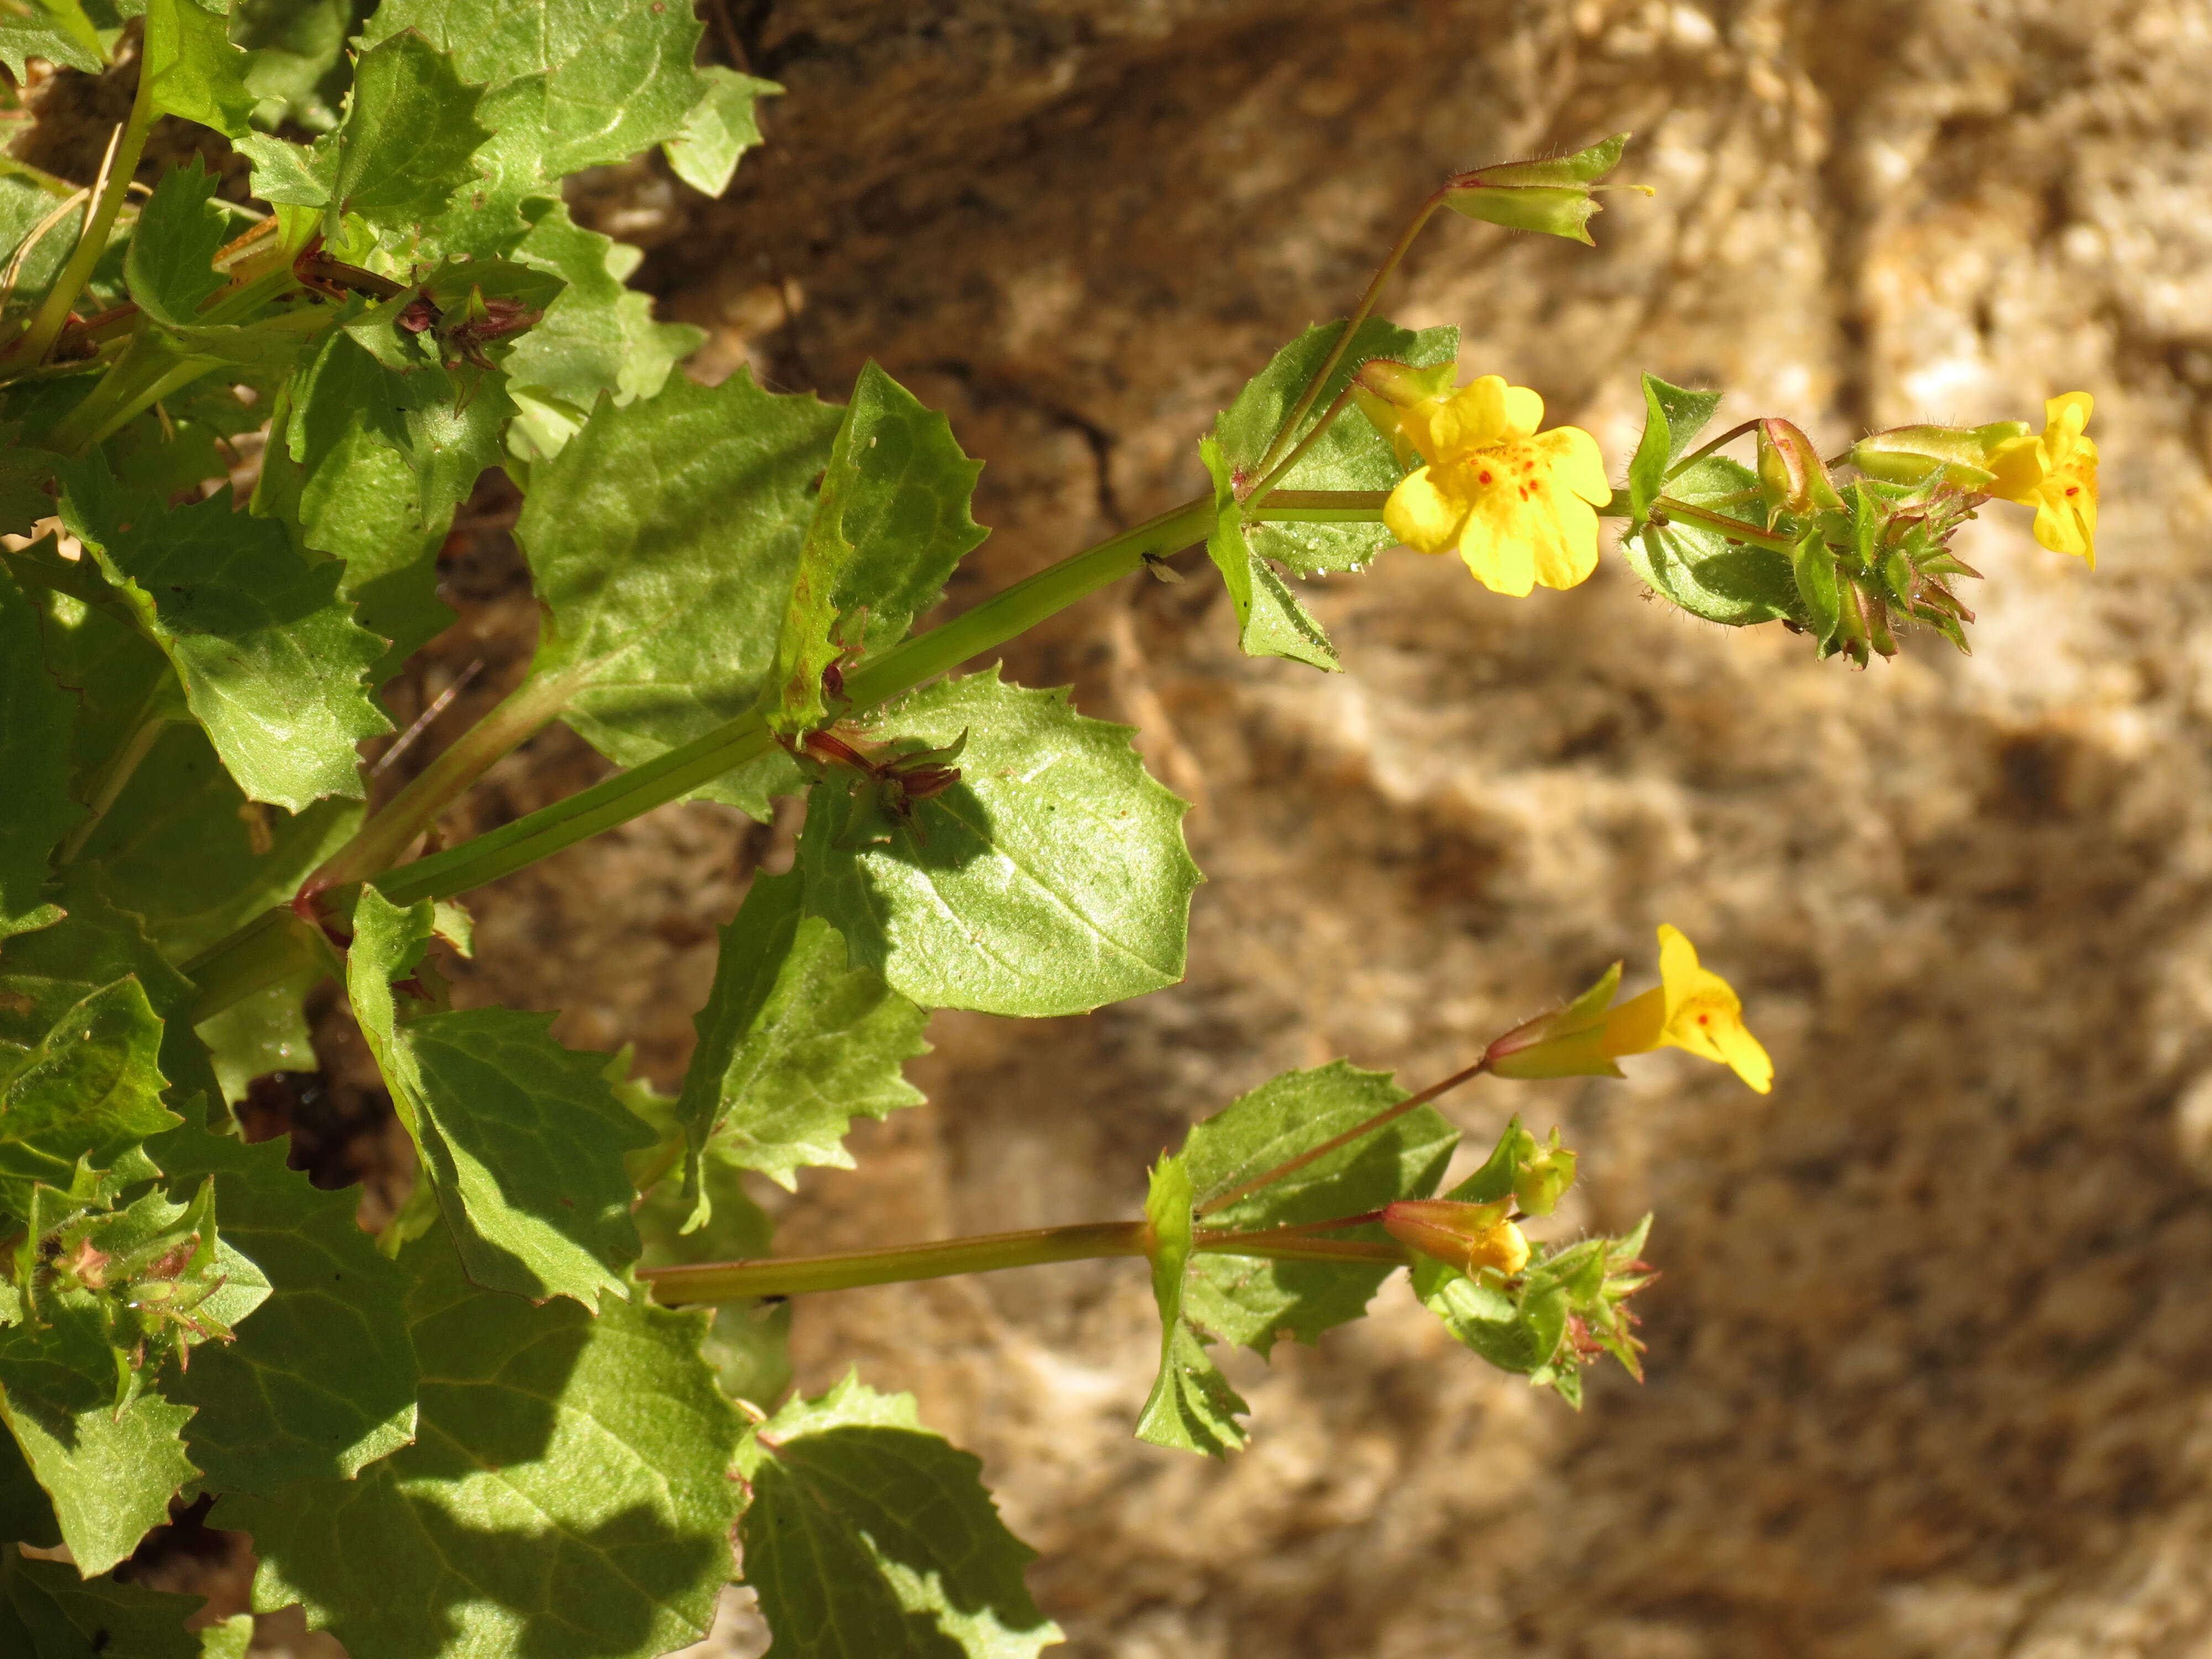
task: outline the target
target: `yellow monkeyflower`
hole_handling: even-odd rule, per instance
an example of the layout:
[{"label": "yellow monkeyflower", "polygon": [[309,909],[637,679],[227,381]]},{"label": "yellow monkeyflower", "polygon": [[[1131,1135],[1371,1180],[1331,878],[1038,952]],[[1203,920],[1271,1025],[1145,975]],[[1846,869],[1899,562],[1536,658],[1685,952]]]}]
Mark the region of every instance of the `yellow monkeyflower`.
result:
[{"label": "yellow monkeyflower", "polygon": [[2072,392],[2046,400],[2046,427],[2040,438],[2022,436],[2004,446],[1988,463],[1996,478],[1990,492],[2002,499],[2036,507],[2033,534],[2044,548],[2082,556],[2094,569],[2099,453],[2095,443],[2083,434],[2094,404],[2087,392]]},{"label": "yellow monkeyflower", "polygon": [[1770,1091],[1774,1071],[1769,1056],[1744,1024],[1741,1000],[1723,978],[1700,967],[1694,946],[1678,929],[1664,924],[1659,927],[1662,985],[1617,1006],[1610,1006],[1621,975],[1618,963],[1572,1004],[1522,1025],[1491,1044],[1486,1057],[1491,1073],[1503,1078],[1536,1079],[1586,1075],[1620,1075],[1617,1058],[1671,1045],[1729,1066],[1761,1094]]},{"label": "yellow monkeyflower", "polygon": [[1741,999],[1722,977],[1701,967],[1694,946],[1678,929],[1663,924],[1659,927],[1662,985],[1609,1011],[1600,1047],[1608,1059],[1670,1045],[1729,1066],[1747,1084],[1762,1094],[1770,1091],[1774,1071],[1770,1057],[1744,1024]]},{"label": "yellow monkeyflower", "polygon": [[1500,593],[1525,597],[1535,584],[1564,590],[1587,580],[1597,562],[1597,508],[1613,495],[1597,445],[1589,433],[1570,426],[1540,433],[1544,410],[1540,394],[1485,374],[1448,397],[1431,396],[1395,409],[1389,435],[1426,462],[1396,485],[1385,507],[1384,523],[1404,545],[1432,555],[1455,547],[1477,580]]}]

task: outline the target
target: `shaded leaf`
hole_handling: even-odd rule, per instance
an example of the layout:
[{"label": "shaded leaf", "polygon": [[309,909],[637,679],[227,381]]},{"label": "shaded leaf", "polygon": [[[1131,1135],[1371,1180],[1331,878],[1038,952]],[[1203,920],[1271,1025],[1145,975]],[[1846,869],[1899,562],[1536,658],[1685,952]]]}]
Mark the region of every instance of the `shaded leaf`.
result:
[{"label": "shaded leaf", "polygon": [[235,0],[230,16],[230,38],[248,55],[244,82],[256,99],[255,124],[270,129],[287,125],[317,133],[331,131],[340,120],[342,101],[352,78],[347,41],[374,8],[373,0]]},{"label": "shaded leaf", "polygon": [[753,1491],[742,1525],[746,1582],[756,1589],[781,1659],[871,1659],[961,1654],[981,1659],[1027,1659],[1062,1636],[1031,1599],[1023,1577],[1036,1553],[1007,1531],[980,1478],[981,1462],[921,1425],[911,1395],[876,1394],[849,1374],[823,1397],[790,1401],[744,1442],[738,1463]]},{"label": "shaded leaf", "polygon": [[133,301],[151,317],[163,323],[186,325],[193,321],[199,305],[224,285],[225,276],[213,268],[212,260],[228,236],[229,218],[213,200],[220,178],[204,169],[196,155],[188,166],[173,168],[163,174],[142,210],[125,256],[125,276]]},{"label": "shaded leaf", "polygon": [[1188,805],[1150,777],[1129,743],[1129,729],[1078,715],[1066,690],[1035,690],[1003,684],[995,671],[931,685],[883,714],[882,739],[942,748],[967,735],[957,784],[915,805],[913,826],[897,826],[880,845],[860,842],[867,819],[843,778],[833,775],[814,791],[801,843],[807,909],[843,933],[854,963],[879,971],[892,988],[921,1006],[1033,1016],[1079,1012],[1175,983],[1182,977],[1189,896],[1200,878],[1185,848],[1180,823]]},{"label": "shaded leaf", "polygon": [[[164,1079],[157,1064],[163,1029],[137,978],[121,978],[54,1011],[54,1018],[35,1042],[21,1044],[13,1032],[0,1037],[0,1209],[20,1221],[33,1215],[33,1185],[45,1186],[79,1204],[96,1202],[117,1181],[149,1174],[138,1147],[145,1138],[174,1126],[178,1120],[160,1102]],[[13,949],[0,978],[10,997],[27,1000],[34,995],[36,965],[24,966]]]},{"label": "shaded leaf", "polygon": [[[1621,548],[1630,564],[1654,592],[1692,614],[1724,625],[1741,626],[1785,617],[1803,620],[1795,569],[1788,553],[1730,541],[1723,533],[1677,518],[1665,526],[1651,525],[1625,540]],[[1692,505],[1704,506],[1756,529],[1765,527],[1753,473],[1737,463],[1716,454],[1696,462],[1668,485],[1668,495]]]},{"label": "shaded leaf", "polygon": [[102,1575],[86,1579],[68,1564],[27,1557],[13,1548],[0,1550],[0,1648],[20,1659],[202,1659],[201,1637],[185,1629],[183,1620],[204,1605],[204,1597],[158,1591]]},{"label": "shaded leaf", "polygon": [[87,815],[66,793],[76,702],[45,666],[39,610],[0,567],[0,775],[8,779],[12,800],[0,820],[0,939],[58,921],[63,912],[43,896],[51,856],[64,837]]},{"label": "shaded leaf", "polygon": [[355,1222],[356,1194],[320,1192],[286,1165],[283,1143],[249,1146],[188,1126],[161,1138],[148,1149],[177,1188],[214,1176],[223,1241],[252,1261],[270,1286],[270,1297],[229,1344],[204,1346],[166,1390],[177,1402],[198,1407],[186,1442],[212,1488],[230,1492],[266,1492],[296,1480],[352,1476],[364,1465],[405,1444],[415,1434],[417,1371],[405,1316],[406,1278]]},{"label": "shaded leaf", "polygon": [[116,1402],[117,1366],[105,1333],[90,1307],[53,1306],[48,1298],[52,1323],[14,1325],[0,1331],[0,1415],[51,1501],[63,1540],[82,1571],[100,1573],[130,1554],[147,1530],[166,1521],[170,1497],[197,1473],[185,1449],[180,1434],[191,1413],[149,1388],[118,1408]]},{"label": "shaded leaf", "polygon": [[[1192,1128],[1182,1150],[1199,1203],[1205,1203],[1367,1121],[1407,1097],[1388,1073],[1364,1071],[1340,1060],[1315,1069],[1282,1073]],[[1459,1138],[1456,1129],[1425,1105],[1208,1216],[1208,1226],[1243,1231],[1358,1215],[1401,1198],[1425,1198],[1434,1193]],[[1266,1354],[1279,1337],[1312,1343],[1327,1328],[1358,1318],[1392,1268],[1385,1265],[1291,1261],[1206,1251],[1193,1258],[1184,1292],[1184,1311],[1199,1326]],[[1331,1238],[1385,1240],[1379,1226],[1331,1232]]]},{"label": "shaded leaf", "polygon": [[228,489],[199,503],[168,511],[154,497],[125,495],[96,457],[66,465],[63,514],[175,670],[191,711],[246,794],[299,812],[320,797],[362,795],[355,744],[392,728],[368,696],[365,674],[383,653],[383,642],[356,624],[338,591],[342,565],[303,563],[276,523],[232,513]]},{"label": "shaded leaf", "polygon": [[624,1151],[652,1141],[651,1131],[618,1103],[604,1076],[606,1056],[569,1052],[550,1038],[551,1016],[494,1008],[424,1015],[402,1022],[392,981],[410,976],[428,948],[434,921],[429,900],[402,911],[368,886],[362,890],[348,961],[348,994],[402,1120],[414,1139],[471,1278],[485,1287],[535,1299],[560,1295],[597,1304],[604,1290],[623,1294],[622,1268],[636,1256],[637,1237],[628,1212],[635,1193],[623,1166]]},{"label": "shaded leaf", "polygon": [[[659,1182],[643,1196],[634,1215],[641,1239],[641,1267],[719,1261],[766,1255],[773,1241],[774,1224],[744,1191],[744,1171],[716,1146],[709,1146],[703,1158],[698,1188],[711,1218],[690,1231],[683,1231],[696,1208],[679,1171]],[[793,1303],[779,1297],[771,1301],[726,1303],[714,1307],[702,1351],[726,1395],[770,1409],[790,1387],[793,1371],[787,1347]]]},{"label": "shaded leaf", "polygon": [[260,1562],[254,1606],[265,1610],[302,1601],[311,1626],[331,1628],[353,1654],[591,1654],[597,1659],[646,1659],[703,1635],[731,1569],[728,1541],[741,1491],[729,1476],[740,1423],[697,1351],[706,1319],[606,1297],[596,1317],[570,1302],[533,1305],[471,1285],[441,1229],[404,1251],[410,1334],[422,1372],[416,1442],[364,1469],[356,1480],[307,1482],[268,1497],[224,1498],[211,1523],[251,1531]]},{"label": "shaded leaf", "polygon": [[694,1220],[705,1220],[710,1204],[697,1185],[702,1158],[710,1143],[722,1158],[793,1188],[799,1167],[853,1167],[842,1142],[854,1116],[879,1118],[924,1098],[902,1076],[902,1061],[925,1052],[926,1013],[866,968],[848,968],[847,946],[834,926],[804,913],[803,876],[757,875],[737,917],[722,930],[715,979],[706,1006],[694,1019],[699,1039],[675,1113],[687,1137],[685,1190],[698,1195]]}]

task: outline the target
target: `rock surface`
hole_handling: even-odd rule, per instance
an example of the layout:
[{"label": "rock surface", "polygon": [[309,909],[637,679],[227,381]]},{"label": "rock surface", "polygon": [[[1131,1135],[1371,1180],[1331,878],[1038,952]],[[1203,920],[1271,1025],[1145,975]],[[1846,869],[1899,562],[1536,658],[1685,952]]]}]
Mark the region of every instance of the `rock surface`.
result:
[{"label": "rock surface", "polygon": [[[1722,631],[1651,603],[1617,560],[1575,592],[1498,599],[1452,563],[1399,552],[1314,594],[1348,672],[1242,659],[1214,584],[1125,584],[1012,653],[1012,672],[1139,726],[1155,769],[1189,795],[1200,890],[1187,985],[1087,1018],[1030,1024],[942,1015],[916,1075],[932,1103],[855,1137],[858,1170],[808,1174],[781,1216],[787,1249],[1133,1214],[1149,1157],[1243,1087],[1340,1053],[1425,1080],[1621,955],[1650,974],[1656,922],[1680,924],[1741,990],[1781,1078],[1769,1100],[1678,1054],[1634,1061],[1628,1082],[1475,1088],[1450,1109],[1485,1144],[1510,1110],[1565,1126],[1588,1177],[1562,1227],[1620,1227],[1655,1209],[1649,1385],[1601,1378],[1581,1417],[1478,1366],[1395,1289],[1362,1328],[1230,1369],[1255,1410],[1253,1448],[1224,1468],[1131,1440],[1157,1342],[1140,1275],[1098,1263],[818,1298],[798,1310],[795,1351],[810,1390],[853,1366],[983,1457],[1011,1523],[1045,1553],[1032,1584],[1085,1659],[1457,1653],[1677,1659],[2148,1656],[2212,1644],[2212,1297],[2211,653],[2196,635],[2212,605],[2212,18],[2199,0],[1747,0],[1722,4],[1012,0],[732,2],[713,16],[726,55],[788,87],[729,199],[708,204],[643,167],[590,180],[578,209],[648,248],[662,311],[714,331],[702,366],[841,397],[870,355],[949,416],[985,470],[976,516],[994,528],[955,605],[1199,492],[1194,436],[1284,337],[1346,307],[1408,210],[1449,171],[1636,130],[1623,177],[1660,193],[1613,198],[1592,250],[1450,222],[1431,229],[1386,308],[1406,324],[1458,323],[1466,372],[1504,372],[1624,459],[1639,418],[1637,371],[1729,389],[1723,419],[1783,413],[1830,447],[1896,421],[2033,416],[2046,394],[2089,389],[2106,459],[2100,568],[2037,549],[2019,511],[1992,509],[1960,544],[1984,572],[1971,659],[1921,635],[1898,664],[1854,674],[1778,629]],[[792,833],[675,808],[483,894],[469,999],[564,1007],[567,1041],[639,1050],[672,1085],[742,881]],[[489,555],[447,654],[519,665],[529,611]],[[506,763],[480,810],[506,814],[574,787],[598,763],[557,732]],[[736,1605],[713,1651],[757,1652],[759,1632]]]}]

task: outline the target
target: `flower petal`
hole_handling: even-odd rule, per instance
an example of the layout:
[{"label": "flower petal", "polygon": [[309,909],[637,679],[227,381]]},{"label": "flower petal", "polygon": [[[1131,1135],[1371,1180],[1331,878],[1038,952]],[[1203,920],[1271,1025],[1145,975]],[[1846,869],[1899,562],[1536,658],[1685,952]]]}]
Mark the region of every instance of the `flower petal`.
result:
[{"label": "flower petal", "polygon": [[1650,1051],[1660,1046],[1665,1030],[1667,1008],[1665,993],[1662,988],[1653,988],[1609,1011],[1602,1030],[1601,1052],[1607,1058]]},{"label": "flower petal", "polygon": [[1609,504],[1613,495],[1602,455],[1595,438],[1582,428],[1568,426],[1546,432],[1530,441],[1530,447],[1548,461],[1554,478],[1564,488],[1596,508]]},{"label": "flower petal", "polygon": [[1468,514],[1468,504],[1455,492],[1439,486],[1435,467],[1424,466],[1409,474],[1392,491],[1384,507],[1384,524],[1403,545],[1417,551],[1431,554],[1442,553],[1456,544]]},{"label": "flower petal", "polygon": [[2036,491],[2045,476],[2048,462],[2043,441],[2032,436],[2022,436],[2008,441],[1991,454],[1987,465],[1995,477],[1990,492],[1998,498],[2024,505],[2033,505],[2037,499]]},{"label": "flower petal", "polygon": [[2070,435],[2078,435],[2084,428],[2094,410],[2094,398],[2087,392],[2075,392],[2046,400],[2046,428],[2068,430]]},{"label": "flower petal", "polygon": [[1527,597],[1535,584],[1536,564],[1529,537],[1522,532],[1516,514],[1502,492],[1493,492],[1473,503],[1459,540],[1459,550],[1470,572],[1490,590],[1511,597]]},{"label": "flower petal", "polygon": [[1669,924],[1660,924],[1656,933],[1661,949],[1661,972],[1670,1024],[1673,1013],[1694,990],[1702,970],[1697,951],[1685,934]]},{"label": "flower petal", "polygon": [[1509,386],[1504,388],[1503,400],[1504,428],[1500,436],[1508,440],[1525,439],[1535,434],[1543,424],[1544,405],[1540,396],[1531,388]]}]

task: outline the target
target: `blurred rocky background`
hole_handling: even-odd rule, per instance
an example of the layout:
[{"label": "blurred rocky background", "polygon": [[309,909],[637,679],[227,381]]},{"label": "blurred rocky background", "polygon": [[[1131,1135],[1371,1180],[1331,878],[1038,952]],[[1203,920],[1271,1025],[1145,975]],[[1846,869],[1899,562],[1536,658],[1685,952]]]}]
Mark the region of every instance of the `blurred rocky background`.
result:
[{"label": "blurred rocky background", "polygon": [[[1031,1583],[1082,1659],[1524,1654],[1569,1659],[2119,1659],[2212,1646],[2212,14],[2201,0],[705,0],[711,54],[787,86],[728,199],[705,202],[651,163],[585,179],[579,216],[642,247],[661,313],[711,331],[695,370],[841,397],[871,355],[949,417],[985,469],[975,512],[994,533],[954,589],[955,606],[1201,490],[1194,438],[1285,337],[1345,310],[1410,210],[1450,171],[1637,132],[1619,177],[1659,191],[1611,198],[1593,250],[1450,222],[1431,228],[1384,308],[1404,324],[1461,325],[1465,373],[1504,372],[1624,460],[1641,416],[1638,371],[1729,391],[1721,419],[1785,414],[1834,450],[1863,429],[1915,419],[2034,418],[2048,393],[2088,389],[2106,465],[2100,568],[2036,548],[2021,511],[1996,507],[1960,544],[1983,571],[1971,659],[1921,634],[1899,661],[1858,674],[1777,629],[1723,631],[1651,602],[1617,559],[1582,590],[1512,601],[1404,551],[1312,593],[1347,672],[1242,659],[1216,582],[1124,584],[1013,653],[1018,678],[1076,685],[1086,712],[1136,724],[1155,770],[1198,803],[1188,826],[1202,867],[1187,985],[1085,1018],[1027,1024],[945,1014],[915,1073],[931,1103],[854,1136],[859,1167],[766,1193],[791,1251],[1134,1213],[1145,1164],[1194,1119],[1277,1071],[1343,1054],[1425,1082],[1622,955],[1650,975],[1656,922],[1678,923],[1739,988],[1780,1070],[1770,1099],[1679,1054],[1634,1060],[1626,1083],[1474,1087],[1447,1104],[1483,1146],[1515,1109],[1583,1149],[1586,1183],[1558,1226],[1622,1228],[1655,1209],[1649,1383],[1601,1375],[1579,1417],[1459,1351],[1397,1285],[1364,1326],[1229,1370],[1255,1409],[1252,1449],[1222,1467],[1132,1440],[1158,1338],[1141,1273],[1108,1262],[818,1297],[797,1308],[793,1354],[810,1391],[854,1366],[982,1458],[1010,1522],[1044,1553]],[[572,1044],[637,1043],[644,1069],[674,1086],[726,921],[753,868],[787,860],[793,826],[675,807],[475,896],[479,952],[461,997],[562,1009]],[[425,699],[477,659],[465,709],[519,675],[535,621],[494,488],[473,506],[450,588],[463,620],[396,700]],[[544,803],[605,769],[559,732],[506,762],[471,810],[486,823]],[[738,1593],[707,1653],[756,1654],[765,1638]],[[363,1075],[334,1018],[322,1044],[342,1109]],[[331,1151],[380,1176],[370,1130]]]}]

